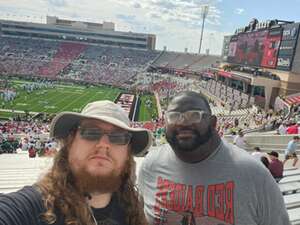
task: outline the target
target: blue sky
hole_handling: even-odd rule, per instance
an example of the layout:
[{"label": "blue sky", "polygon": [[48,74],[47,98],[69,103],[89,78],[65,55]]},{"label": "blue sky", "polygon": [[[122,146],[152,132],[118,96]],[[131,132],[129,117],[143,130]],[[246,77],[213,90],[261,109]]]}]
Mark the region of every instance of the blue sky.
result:
[{"label": "blue sky", "polygon": [[202,48],[203,52],[208,48],[212,54],[220,54],[224,35],[232,34],[236,28],[246,26],[252,18],[256,18],[260,21],[264,21],[270,19],[275,19],[288,20],[300,22],[300,0],[269,0],[265,1],[261,0],[244,1],[230,0],[0,0],[0,18],[5,19],[38,22],[45,22],[46,15],[57,16],[61,18],[76,20],[96,22],[110,21],[115,23],[117,30],[125,31],[153,33],[157,35],[157,49],[161,49],[166,45],[168,50],[177,51],[183,51],[187,47],[189,52],[198,52],[201,27],[201,7],[204,5],[209,5],[209,12],[206,20]]}]

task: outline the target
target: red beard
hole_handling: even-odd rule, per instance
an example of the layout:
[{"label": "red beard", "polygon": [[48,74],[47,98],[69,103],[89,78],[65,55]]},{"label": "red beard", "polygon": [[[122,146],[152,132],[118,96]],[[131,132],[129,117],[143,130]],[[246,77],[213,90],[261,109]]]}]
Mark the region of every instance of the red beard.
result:
[{"label": "red beard", "polygon": [[125,175],[128,174],[129,168],[129,163],[127,160],[123,168],[117,170],[115,169],[108,174],[104,175],[93,175],[88,172],[85,167],[81,167],[81,168],[74,170],[71,165],[71,168],[72,172],[75,178],[76,185],[79,190],[83,193],[88,193],[97,192],[104,193],[111,192],[109,193],[115,192],[118,190],[123,182]]}]

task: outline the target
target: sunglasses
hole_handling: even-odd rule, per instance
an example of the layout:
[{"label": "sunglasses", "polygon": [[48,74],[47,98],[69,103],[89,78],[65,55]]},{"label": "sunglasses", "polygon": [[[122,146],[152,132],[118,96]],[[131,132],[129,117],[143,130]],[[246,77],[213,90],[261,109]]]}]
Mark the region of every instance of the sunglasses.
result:
[{"label": "sunglasses", "polygon": [[117,132],[107,133],[102,130],[98,128],[87,127],[83,127],[79,126],[78,128],[80,136],[84,139],[90,141],[98,141],[106,134],[111,144],[120,145],[127,145],[130,143],[132,136],[132,134],[127,132]]},{"label": "sunglasses", "polygon": [[184,118],[187,124],[200,123],[203,118],[208,116],[209,115],[208,113],[204,111],[194,110],[189,110],[191,111],[186,111],[182,113],[180,112],[173,112],[175,111],[167,112],[166,115],[166,119],[168,124],[175,124],[179,122],[182,122]]}]

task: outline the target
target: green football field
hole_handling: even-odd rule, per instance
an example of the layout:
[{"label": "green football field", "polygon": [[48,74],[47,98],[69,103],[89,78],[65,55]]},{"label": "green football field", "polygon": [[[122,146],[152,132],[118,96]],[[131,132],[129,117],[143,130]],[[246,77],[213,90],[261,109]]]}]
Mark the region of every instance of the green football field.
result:
[{"label": "green football field", "polygon": [[[0,110],[0,117],[7,117],[11,116],[11,112],[6,112],[13,109],[16,113],[23,112],[26,110],[30,112],[45,112],[49,114],[57,113],[63,111],[75,111],[80,112],[87,103],[99,100],[105,100],[105,99],[114,101],[122,91],[121,89],[104,86],[99,87],[95,86],[90,87],[75,85],[55,85],[55,88],[52,88],[36,90],[30,93],[28,93],[22,89],[22,85],[26,82],[24,81],[13,81],[13,88],[17,90],[17,98],[13,102],[7,103]],[[141,103],[141,109],[139,112],[139,121],[147,121],[151,120],[151,112],[144,110],[145,106]],[[154,103],[155,108],[154,111],[156,111],[156,104]],[[144,95],[140,98],[144,99]],[[151,96],[146,97],[151,99]],[[4,101],[0,99],[1,103]]]}]

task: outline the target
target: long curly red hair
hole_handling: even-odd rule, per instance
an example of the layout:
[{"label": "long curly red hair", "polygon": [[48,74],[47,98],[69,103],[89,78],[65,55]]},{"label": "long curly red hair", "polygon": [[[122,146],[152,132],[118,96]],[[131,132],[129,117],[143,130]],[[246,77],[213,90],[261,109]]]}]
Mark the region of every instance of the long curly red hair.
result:
[{"label": "long curly red hair", "polygon": [[[49,224],[53,224],[59,219],[57,214],[60,214],[64,220],[65,224],[72,225],[85,225],[94,224],[90,210],[86,200],[85,194],[79,191],[75,184],[75,179],[69,165],[68,156],[69,148],[74,138],[74,133],[61,142],[62,147],[55,156],[52,168],[50,170],[41,180],[36,183],[42,193],[44,205],[47,211],[41,215],[41,218]],[[124,174],[122,177],[122,183],[116,194],[119,201],[123,206],[126,216],[126,221],[128,225],[145,225],[147,224],[143,210],[143,207],[139,200],[137,189],[132,178],[134,175],[135,162],[131,153]]]}]

